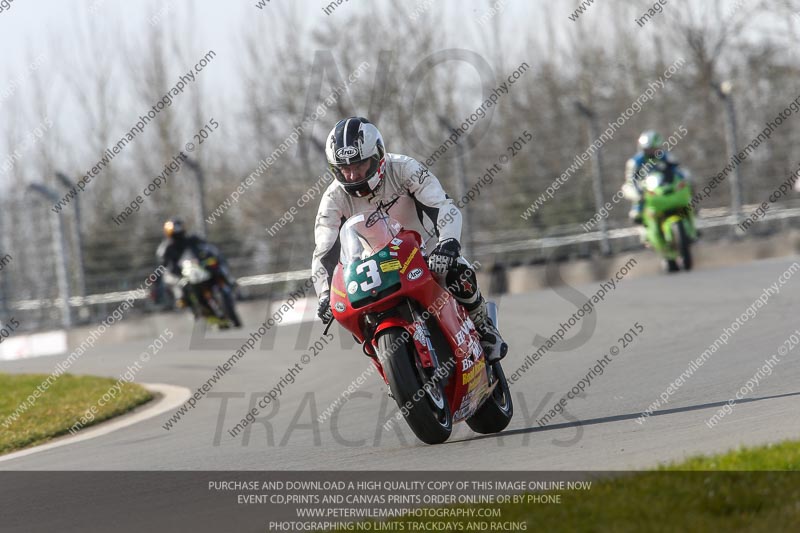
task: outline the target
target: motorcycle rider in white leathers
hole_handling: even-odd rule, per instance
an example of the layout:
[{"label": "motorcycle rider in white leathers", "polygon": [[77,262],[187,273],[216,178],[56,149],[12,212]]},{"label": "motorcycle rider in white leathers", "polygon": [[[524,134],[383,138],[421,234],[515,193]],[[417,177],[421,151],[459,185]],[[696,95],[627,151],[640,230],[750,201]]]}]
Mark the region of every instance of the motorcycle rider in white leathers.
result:
[{"label": "motorcycle rider in white leathers", "polygon": [[322,196],[315,223],[315,247],[312,263],[313,272],[323,267],[328,275],[316,277],[315,289],[319,298],[318,316],[326,323],[332,320],[329,294],[330,282],[339,257],[339,231],[343,223],[354,214],[381,209],[407,229],[417,231],[425,242],[436,237],[438,242],[427,256],[430,271],[445,277],[447,288],[468,312],[479,333],[488,361],[497,362],[506,355],[508,347],[487,313],[486,303],[479,290],[475,273],[470,263],[460,255],[461,213],[433,174],[413,158],[403,155],[386,153],[381,134],[373,124],[361,117],[351,117],[338,122],[326,139],[326,155],[329,166],[335,178]]}]

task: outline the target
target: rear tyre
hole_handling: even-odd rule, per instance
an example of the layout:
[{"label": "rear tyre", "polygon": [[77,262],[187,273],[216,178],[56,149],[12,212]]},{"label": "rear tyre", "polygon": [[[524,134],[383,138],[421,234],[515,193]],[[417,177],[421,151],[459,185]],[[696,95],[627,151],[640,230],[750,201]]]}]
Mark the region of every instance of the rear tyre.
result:
[{"label": "rear tyre", "polygon": [[683,220],[673,225],[673,235],[676,240],[676,245],[681,257],[682,268],[687,271],[691,270],[693,266],[693,260],[691,252],[691,241],[686,231]]},{"label": "rear tyre", "polygon": [[447,440],[452,432],[452,415],[441,383],[428,378],[419,363],[415,352],[404,337],[404,329],[392,328],[382,333],[378,338],[378,348],[380,359],[384,361],[383,368],[393,396],[407,423],[417,437],[426,444],[438,444]]},{"label": "rear tyre", "polygon": [[466,422],[471,429],[477,433],[486,434],[498,433],[507,427],[513,416],[513,404],[507,381],[500,363],[498,362],[491,365],[487,364],[487,370],[489,374],[489,386],[497,382],[492,394],[478,409]]}]

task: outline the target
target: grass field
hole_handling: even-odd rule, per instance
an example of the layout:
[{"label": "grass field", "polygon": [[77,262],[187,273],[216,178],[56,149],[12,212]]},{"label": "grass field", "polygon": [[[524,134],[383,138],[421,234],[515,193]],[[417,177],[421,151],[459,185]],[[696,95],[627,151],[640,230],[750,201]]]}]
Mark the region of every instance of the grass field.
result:
[{"label": "grass field", "polygon": [[[542,503],[464,506],[458,508],[500,509],[500,518],[441,518],[430,519],[410,518],[393,521],[397,525],[390,529],[384,524],[384,531],[425,531],[424,522],[437,522],[437,531],[450,532],[501,531],[586,532],[737,532],[800,532],[800,441],[787,441],[779,444],[741,449],[718,455],[697,457],[650,471],[631,473],[593,481],[590,490],[544,493],[552,495],[560,494],[559,503]],[[491,523],[508,524],[502,528]]]},{"label": "grass field", "polygon": [[[86,422],[85,427],[124,413],[152,399],[152,395],[141,386],[133,383],[121,382],[121,387],[116,388],[117,379],[63,374],[37,398],[32,398],[32,394],[48,375],[40,374],[0,374],[0,455],[45,442],[55,437],[68,433],[70,428],[83,417]],[[108,393],[107,398],[112,395],[108,392],[113,390],[113,398],[105,402],[101,398]],[[22,412],[16,411],[23,403],[28,408]],[[20,415],[14,420],[8,417],[16,412]],[[33,406],[29,405],[29,396],[33,399]],[[93,406],[97,411],[87,413]]]}]

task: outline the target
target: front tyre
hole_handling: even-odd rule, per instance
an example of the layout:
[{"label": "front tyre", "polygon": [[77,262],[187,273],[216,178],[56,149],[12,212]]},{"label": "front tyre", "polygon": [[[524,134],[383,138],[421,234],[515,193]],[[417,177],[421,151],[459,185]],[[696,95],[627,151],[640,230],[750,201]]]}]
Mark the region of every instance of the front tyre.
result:
[{"label": "front tyre", "polygon": [[676,239],[676,246],[681,258],[682,269],[687,271],[691,270],[693,266],[693,260],[691,252],[691,242],[685,227],[685,222],[682,220],[672,226],[673,238]]},{"label": "front tyre", "polygon": [[662,266],[664,272],[668,273],[672,273],[679,272],[680,268],[676,260],[670,259],[664,259]]},{"label": "front tyre", "polygon": [[477,433],[486,434],[498,433],[507,427],[513,416],[513,404],[507,381],[499,361],[491,365],[487,364],[487,370],[489,374],[489,385],[497,383],[492,393],[471,417],[466,420],[469,427]]},{"label": "front tyre", "polygon": [[407,423],[417,437],[426,444],[437,444],[447,441],[452,431],[452,415],[441,383],[427,377],[416,356],[415,350],[410,347],[403,329],[393,328],[385,331],[378,338],[378,348],[380,360],[384,361],[383,368],[392,393]]},{"label": "front tyre", "polygon": [[240,328],[242,324],[241,320],[236,310],[233,294],[231,287],[226,285],[221,290],[224,308],[226,316],[232,323],[233,327]]}]

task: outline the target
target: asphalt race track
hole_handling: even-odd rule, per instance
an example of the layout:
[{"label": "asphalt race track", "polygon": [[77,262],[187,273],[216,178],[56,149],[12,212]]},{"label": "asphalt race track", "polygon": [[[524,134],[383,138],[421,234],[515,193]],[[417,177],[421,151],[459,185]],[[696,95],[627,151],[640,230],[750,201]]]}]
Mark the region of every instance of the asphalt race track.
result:
[{"label": "asphalt race track", "polygon": [[[619,470],[642,468],[695,454],[725,450],[743,444],[766,443],[800,435],[800,365],[796,364],[800,349],[788,352],[765,378],[712,429],[704,423],[748,382],[799,326],[795,315],[800,275],[794,274],[711,357],[669,397],[669,402],[641,425],[635,420],[706,349],[796,260],[784,258],[671,276],[627,278],[597,306],[595,328],[587,327],[571,350],[548,352],[513,385],[515,416],[508,430],[499,436],[478,436],[461,423],[448,443],[430,447],[417,442],[403,422],[386,431],[382,426],[397,410],[375,373],[333,419],[320,424],[316,419],[367,367],[368,361],[358,348],[341,349],[342,330],[333,329],[337,337],[282,390],[278,406],[267,406],[254,425],[233,438],[228,433],[264,393],[274,387],[306,351],[295,347],[320,339],[322,324],[280,326],[273,350],[250,351],[202,400],[168,431],[162,427],[175,410],[100,437],[0,463],[2,470],[382,470],[386,469]],[[549,336],[576,311],[574,289],[564,288],[503,297],[499,304],[502,330],[512,349],[503,366],[510,376],[532,350],[535,335]],[[137,374],[137,382],[175,384],[195,391],[234,350],[189,350],[189,336],[178,335]],[[88,351],[73,367],[73,372],[117,377],[146,348],[148,339]],[[536,422],[558,399],[579,382],[637,321],[645,331],[617,354],[580,397],[568,401],[565,413],[541,428]],[[3,372],[51,372],[59,357],[47,357],[0,364]],[[599,283],[575,287],[585,298],[597,290]],[[245,317],[248,333],[263,317]],[[573,337],[580,327],[579,323],[566,336]]]}]

